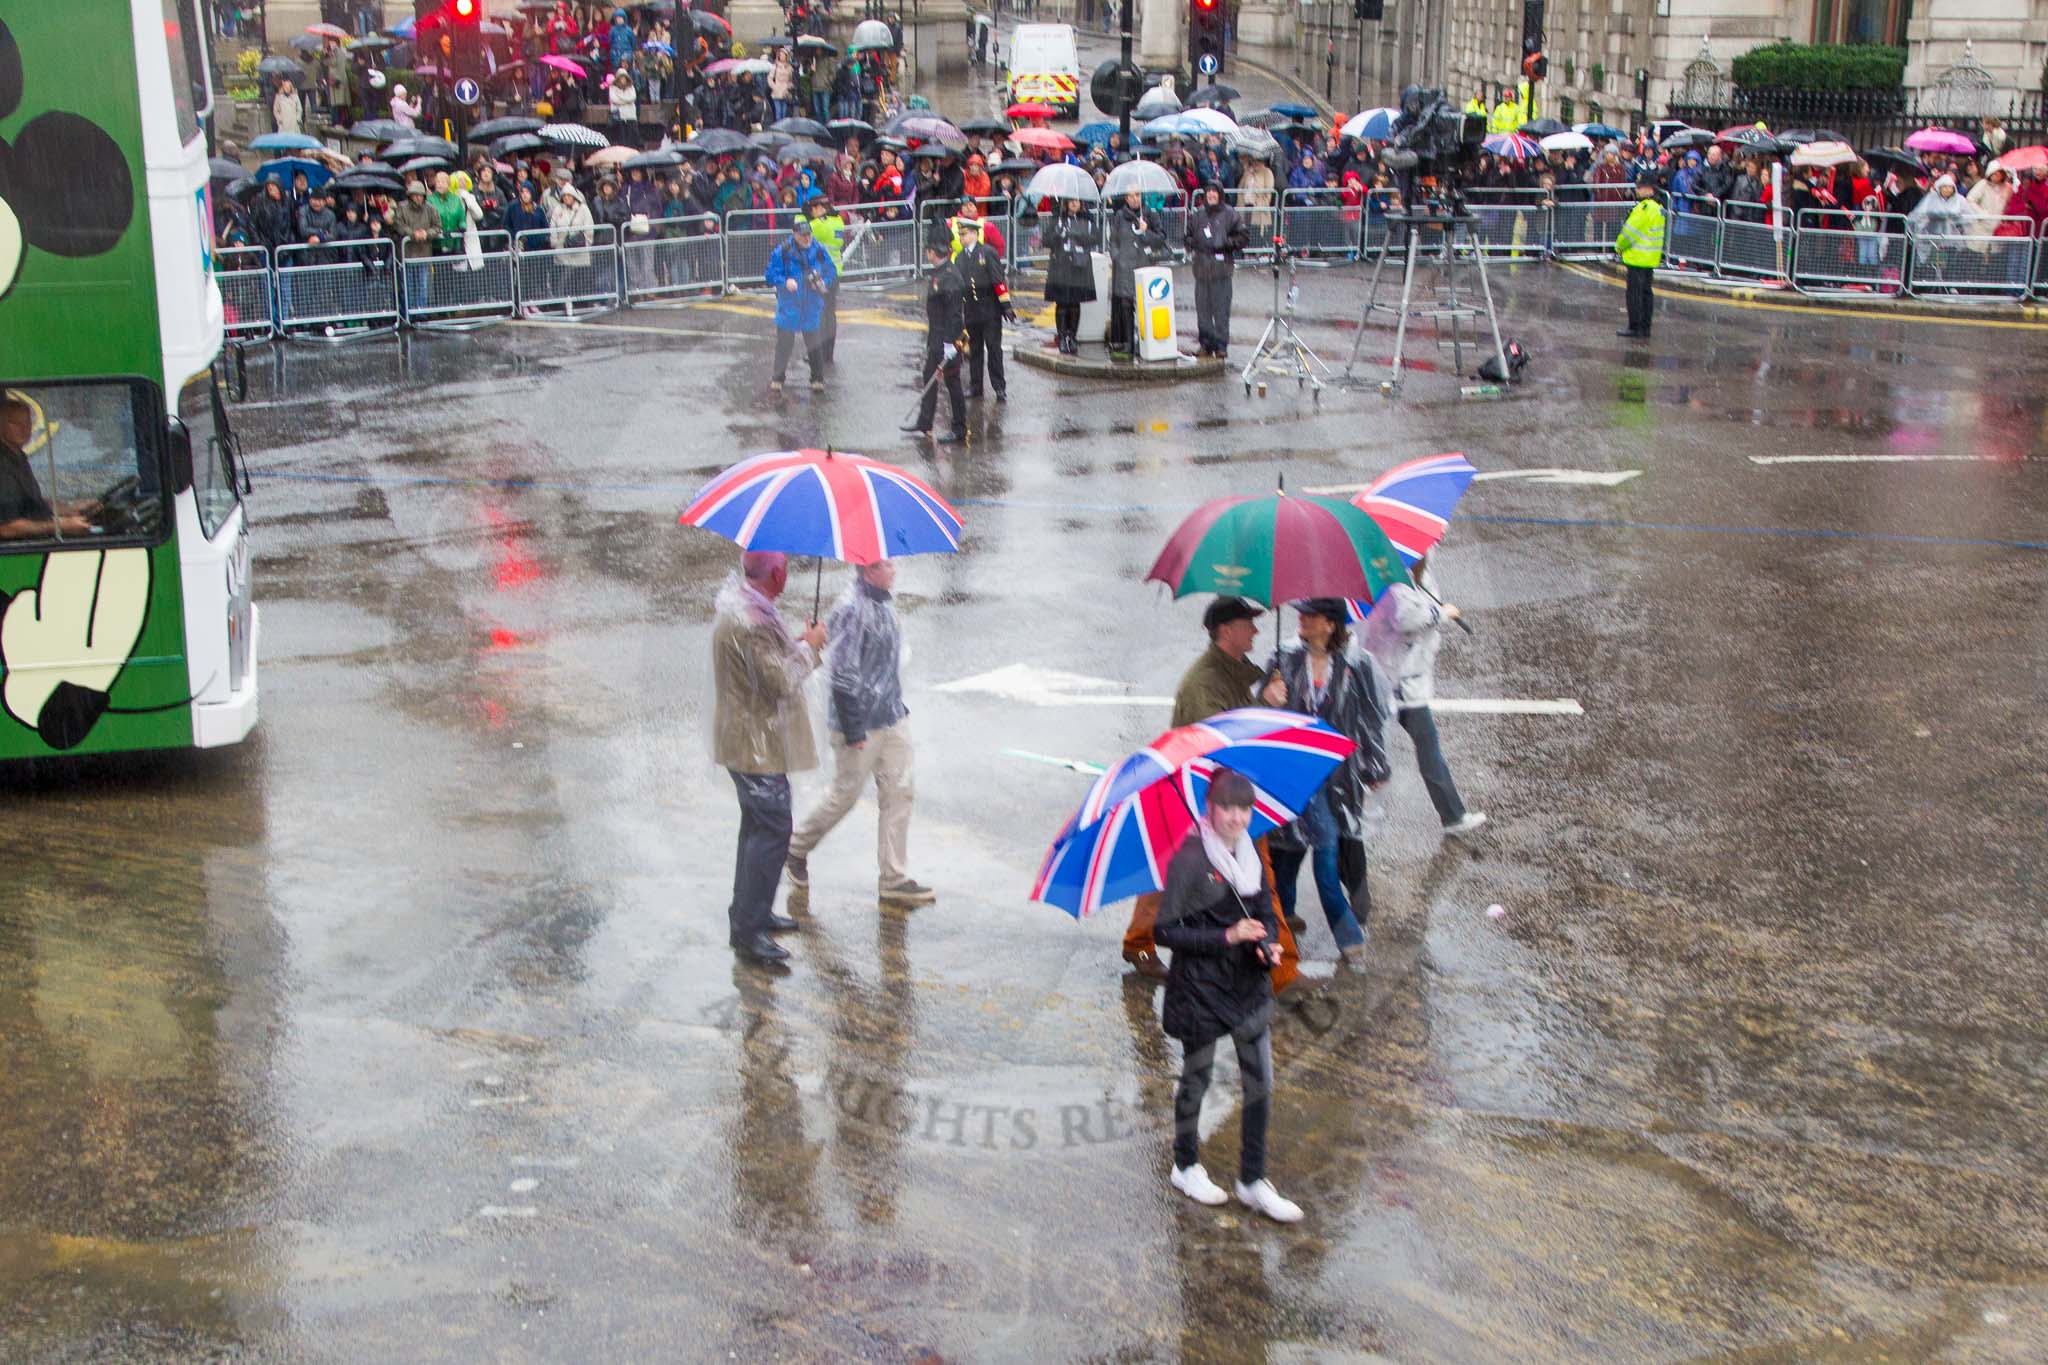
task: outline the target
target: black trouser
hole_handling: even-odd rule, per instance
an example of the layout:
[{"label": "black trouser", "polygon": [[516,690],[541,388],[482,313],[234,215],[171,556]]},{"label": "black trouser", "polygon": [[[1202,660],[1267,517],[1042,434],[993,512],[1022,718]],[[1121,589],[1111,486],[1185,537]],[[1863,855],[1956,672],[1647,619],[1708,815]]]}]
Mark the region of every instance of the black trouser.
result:
[{"label": "black trouser", "polygon": [[836,343],[837,325],[836,309],[839,286],[837,279],[826,289],[820,326],[816,335],[820,338],[817,348],[826,364],[833,363]]},{"label": "black trouser", "polygon": [[1135,297],[1129,298],[1112,298],[1108,345],[1111,350],[1135,351]]},{"label": "black trouser", "polygon": [[[1249,1040],[1233,1039],[1240,1070],[1242,1090],[1241,1145],[1239,1180],[1247,1186],[1265,1177],[1265,1141],[1272,1086],[1271,1038],[1269,1029]],[[1184,1170],[1198,1161],[1200,1107],[1211,1080],[1217,1039],[1202,1045],[1184,1048],[1182,1073],[1175,1093],[1174,1167]]]},{"label": "black trouser", "polygon": [[1228,352],[1233,286],[1233,278],[1227,274],[1213,280],[1195,279],[1195,289],[1199,347],[1216,353]]},{"label": "black trouser", "polygon": [[733,899],[728,909],[730,941],[739,944],[767,930],[793,829],[791,787],[788,777],[782,774],[752,774],[729,770],[738,794],[741,818],[737,847]]},{"label": "black trouser", "polygon": [[1628,330],[1644,337],[1650,336],[1654,303],[1653,289],[1654,267],[1628,266],[1627,271],[1626,304]]},{"label": "black trouser", "polygon": [[970,321],[965,324],[969,336],[968,387],[971,394],[978,397],[982,392],[984,367],[990,384],[999,396],[1006,391],[1002,344],[1002,326],[1000,317],[979,321]]},{"label": "black trouser", "polygon": [[783,382],[798,335],[804,338],[806,357],[812,381],[822,380],[823,363],[821,331],[802,333],[777,329],[772,376],[777,383]]},{"label": "black trouser", "polygon": [[919,373],[923,389],[917,424],[920,430],[931,431],[936,415],[939,384],[932,382],[935,374],[939,376],[947,392],[952,418],[952,430],[957,434],[964,434],[966,428],[965,401],[959,374],[961,361],[957,353],[951,358],[946,357],[946,344],[928,341],[922,366]]},{"label": "black trouser", "polygon": [[1056,338],[1076,339],[1080,323],[1081,303],[1056,303],[1054,311]]}]

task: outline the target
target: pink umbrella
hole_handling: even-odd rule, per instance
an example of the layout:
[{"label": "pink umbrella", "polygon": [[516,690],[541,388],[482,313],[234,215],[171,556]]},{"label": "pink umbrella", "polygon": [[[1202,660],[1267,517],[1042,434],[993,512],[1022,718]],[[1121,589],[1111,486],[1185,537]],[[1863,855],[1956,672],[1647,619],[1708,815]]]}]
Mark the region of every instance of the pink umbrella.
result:
[{"label": "pink umbrella", "polygon": [[1959,155],[1970,155],[1976,151],[1976,143],[1966,135],[1945,129],[1929,127],[1915,132],[1906,139],[1905,146],[1913,150]]},{"label": "pink umbrella", "polygon": [[553,68],[580,77],[587,74],[585,68],[569,58],[553,54],[540,56],[540,62]]},{"label": "pink umbrella", "polygon": [[710,63],[703,68],[703,74],[710,76],[725,74],[734,70],[741,65],[741,59],[725,58]]}]

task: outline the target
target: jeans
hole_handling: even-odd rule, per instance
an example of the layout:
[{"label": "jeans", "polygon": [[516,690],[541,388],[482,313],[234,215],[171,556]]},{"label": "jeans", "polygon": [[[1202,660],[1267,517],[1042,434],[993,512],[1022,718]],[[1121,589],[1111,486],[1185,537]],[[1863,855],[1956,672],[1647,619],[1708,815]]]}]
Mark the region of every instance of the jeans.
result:
[{"label": "jeans", "polygon": [[741,810],[741,823],[737,842],[734,893],[728,912],[730,940],[737,944],[766,931],[792,833],[791,783],[785,774],[754,774],[731,771]]},{"label": "jeans", "polygon": [[[1271,1037],[1268,1029],[1249,1041],[1233,1038],[1240,1069],[1242,1090],[1240,1181],[1247,1185],[1264,1178],[1266,1133],[1272,1087]],[[1182,1073],[1175,1093],[1174,1165],[1183,1170],[1199,1161],[1199,1111],[1211,1080],[1216,1046],[1218,1039],[1184,1051]]]},{"label": "jeans", "polygon": [[1300,832],[1311,845],[1307,851],[1276,849],[1273,854],[1275,889],[1284,914],[1295,914],[1298,874],[1302,861],[1310,862],[1321,906],[1339,949],[1363,944],[1365,936],[1341,876],[1339,824],[1329,804],[1328,791],[1321,791],[1302,815]]},{"label": "jeans", "polygon": [[1414,742],[1419,770],[1441,822],[1447,826],[1464,818],[1465,809],[1441,749],[1438,735],[1430,708],[1425,705],[1402,709],[1399,713],[1400,724]]}]

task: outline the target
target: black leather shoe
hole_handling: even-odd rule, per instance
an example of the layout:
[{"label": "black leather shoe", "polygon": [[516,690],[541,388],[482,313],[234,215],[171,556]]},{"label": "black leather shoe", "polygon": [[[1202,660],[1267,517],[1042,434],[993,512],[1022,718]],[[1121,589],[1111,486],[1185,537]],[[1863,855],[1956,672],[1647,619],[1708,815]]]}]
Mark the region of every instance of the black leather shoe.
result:
[{"label": "black leather shoe", "polygon": [[919,435],[930,435],[930,429],[913,423],[901,426],[899,429],[904,432]]},{"label": "black leather shoe", "polygon": [[795,932],[801,929],[801,924],[795,918],[772,913],[767,922],[767,932],[772,934]]},{"label": "black leather shoe", "polygon": [[983,399],[984,395],[984,391],[978,387],[967,390],[964,396],[970,401]]},{"label": "black leather shoe", "polygon": [[995,399],[998,404],[1007,404],[1007,390],[997,390],[995,394]]},{"label": "black leather shoe", "polygon": [[732,943],[735,952],[742,958],[754,962],[773,965],[787,962],[791,955],[764,932],[746,939],[736,940]]},{"label": "black leather shoe", "polygon": [[1617,332],[1616,335],[1623,338],[1640,338],[1643,334],[1630,329],[1624,329]]},{"label": "black leather shoe", "polygon": [[949,445],[963,443],[966,439],[966,434],[962,432],[947,432],[934,438],[936,445]]}]

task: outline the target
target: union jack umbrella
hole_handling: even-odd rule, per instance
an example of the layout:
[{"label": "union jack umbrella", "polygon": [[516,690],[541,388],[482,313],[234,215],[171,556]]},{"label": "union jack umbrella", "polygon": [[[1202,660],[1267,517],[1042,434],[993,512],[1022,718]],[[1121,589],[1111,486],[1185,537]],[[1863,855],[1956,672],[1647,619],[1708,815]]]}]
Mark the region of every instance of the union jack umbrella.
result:
[{"label": "union jack umbrella", "polygon": [[1205,808],[1209,782],[1218,767],[1229,767],[1251,780],[1256,791],[1251,837],[1291,822],[1356,745],[1316,718],[1290,711],[1246,707],[1166,732],[1098,777],[1049,850],[1031,896],[1081,918],[1104,904],[1163,887],[1168,863],[1194,827],[1197,813]]},{"label": "union jack umbrella", "polygon": [[1543,150],[1538,140],[1518,132],[1507,132],[1486,137],[1482,144],[1486,151],[1515,160],[1525,160],[1542,158]]},{"label": "union jack umbrella", "polygon": [[[1444,536],[1450,516],[1478,472],[1461,453],[1448,453],[1411,460],[1383,472],[1351,501],[1378,522],[1409,568],[1422,559]],[[1362,599],[1347,599],[1354,620],[1363,620],[1372,603]]]},{"label": "union jack umbrella", "polygon": [[745,549],[814,556],[861,565],[904,555],[957,552],[964,525],[959,515],[927,484],[902,469],[849,452],[803,449],[754,456],[726,469],[704,486],[680,515],[679,524],[711,530]]}]

